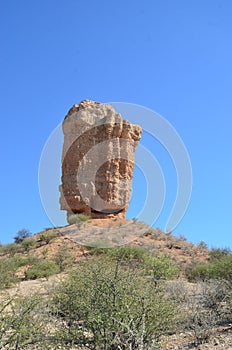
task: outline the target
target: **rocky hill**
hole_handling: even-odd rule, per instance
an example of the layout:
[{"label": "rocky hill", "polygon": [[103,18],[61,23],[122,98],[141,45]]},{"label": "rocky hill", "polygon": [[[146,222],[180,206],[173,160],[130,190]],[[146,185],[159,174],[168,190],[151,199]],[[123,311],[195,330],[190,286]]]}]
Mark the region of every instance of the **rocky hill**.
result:
[{"label": "rocky hill", "polygon": [[[138,264],[142,266],[146,260],[143,256],[154,257],[155,266],[154,275],[157,281],[161,281],[167,296],[176,302],[177,308],[190,310],[194,320],[188,315],[183,324],[176,320],[177,324],[169,333],[160,337],[159,346],[161,350],[213,349],[217,350],[232,349],[231,336],[232,329],[231,300],[231,284],[223,278],[206,279],[199,275],[193,274],[194,268],[209,265],[214,255],[227,253],[222,250],[209,251],[206,246],[202,243],[197,246],[186,241],[185,237],[177,237],[137,222],[118,218],[113,220],[109,219],[87,220],[63,227],[47,229],[30,237],[25,237],[16,243],[0,246],[0,282],[2,298],[14,298],[20,296],[29,300],[33,295],[41,295],[43,299],[57,285],[68,278],[70,272],[78,269],[81,263],[98,256],[106,255],[110,252],[124,250],[132,264]],[[119,247],[120,240],[125,244]],[[16,349],[13,347],[5,347],[5,349]],[[214,309],[221,315],[216,315]],[[17,349],[27,349],[22,346]],[[113,260],[115,255],[110,253]]]}]

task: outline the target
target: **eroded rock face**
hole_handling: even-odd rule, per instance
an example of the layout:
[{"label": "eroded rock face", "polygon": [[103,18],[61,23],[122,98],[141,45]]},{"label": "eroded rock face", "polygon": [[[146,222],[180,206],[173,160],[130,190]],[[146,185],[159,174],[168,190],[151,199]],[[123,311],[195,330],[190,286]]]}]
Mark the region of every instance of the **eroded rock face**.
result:
[{"label": "eroded rock face", "polygon": [[63,122],[64,140],[62,158],[62,185],[60,185],[60,204],[62,210],[66,210],[68,216],[73,213],[84,213],[94,218],[100,218],[117,216],[124,217],[130,200],[132,181],[132,175],[134,167],[134,154],[136,146],[140,139],[142,131],[140,126],[134,125],[127,121],[122,119],[122,116],[115,111],[111,105],[85,100],[78,105],[74,105],[69,111]]}]

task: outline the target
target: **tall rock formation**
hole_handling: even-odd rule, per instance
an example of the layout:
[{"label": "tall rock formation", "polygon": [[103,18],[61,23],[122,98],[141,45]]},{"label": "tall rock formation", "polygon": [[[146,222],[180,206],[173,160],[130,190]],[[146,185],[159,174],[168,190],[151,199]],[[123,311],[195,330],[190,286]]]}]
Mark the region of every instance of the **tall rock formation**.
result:
[{"label": "tall rock formation", "polygon": [[68,216],[73,213],[84,213],[94,218],[100,218],[117,216],[124,217],[127,209],[131,194],[132,180],[132,175],[134,167],[134,154],[136,146],[140,139],[142,131],[140,126],[132,124],[126,120],[123,120],[121,115],[115,111],[113,107],[107,104],[102,104],[88,100],[84,100],[78,105],[74,105],[69,111],[62,124],[64,139],[62,158],[62,183],[60,186],[60,204],[62,210],[66,210]]}]

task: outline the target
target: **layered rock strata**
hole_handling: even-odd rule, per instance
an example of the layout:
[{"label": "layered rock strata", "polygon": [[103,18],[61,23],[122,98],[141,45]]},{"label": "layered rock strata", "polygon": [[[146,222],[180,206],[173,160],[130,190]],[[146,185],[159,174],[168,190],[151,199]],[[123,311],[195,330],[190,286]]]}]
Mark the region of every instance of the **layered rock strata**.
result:
[{"label": "layered rock strata", "polygon": [[124,218],[130,200],[132,183],[132,177],[134,166],[134,154],[136,146],[140,140],[142,131],[140,126],[131,124],[128,120],[123,120],[121,115],[115,111],[112,106],[88,100],[84,100],[78,105],[74,105],[69,111],[63,122],[62,127],[64,135],[64,140],[62,156],[62,183],[60,186],[60,205],[62,210],[66,210],[68,216],[73,213],[84,213],[94,218],[99,218],[119,216]]}]

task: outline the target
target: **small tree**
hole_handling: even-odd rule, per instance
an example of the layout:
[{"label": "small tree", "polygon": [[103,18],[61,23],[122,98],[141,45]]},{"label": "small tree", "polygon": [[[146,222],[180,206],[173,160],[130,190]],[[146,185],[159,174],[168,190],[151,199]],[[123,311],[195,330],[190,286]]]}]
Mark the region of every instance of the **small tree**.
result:
[{"label": "small tree", "polygon": [[31,236],[31,232],[27,229],[23,228],[24,229],[19,230],[14,238],[15,243],[18,243],[16,244],[20,243],[26,238],[30,236]]}]

